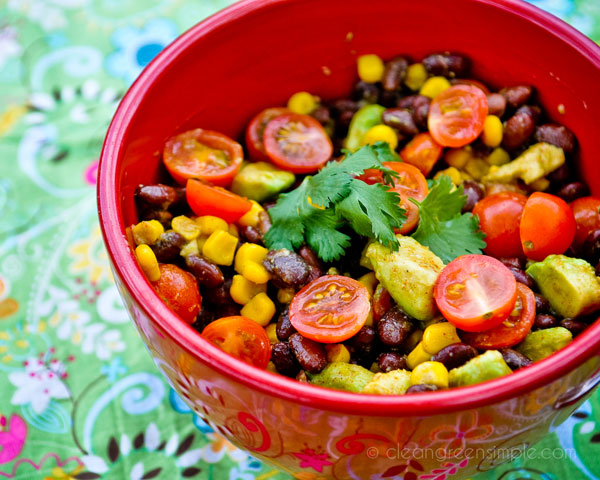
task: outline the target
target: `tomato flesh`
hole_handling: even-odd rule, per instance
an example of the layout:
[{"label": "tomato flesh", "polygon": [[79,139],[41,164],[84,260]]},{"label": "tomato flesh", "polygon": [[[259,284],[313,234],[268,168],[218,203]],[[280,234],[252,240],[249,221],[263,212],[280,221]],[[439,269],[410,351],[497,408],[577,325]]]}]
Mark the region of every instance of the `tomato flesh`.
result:
[{"label": "tomato flesh", "polygon": [[409,200],[412,198],[420,202],[424,200],[429,191],[426,178],[419,169],[412,165],[402,162],[384,162],[383,165],[395,171],[399,174],[399,178],[394,180],[394,186],[390,189],[399,194],[401,200],[400,203],[401,207],[406,210],[406,220],[398,233],[404,234],[408,233],[414,229],[417,225],[419,220],[419,207]]},{"label": "tomato flesh", "polygon": [[249,157],[255,160],[269,161],[269,158],[265,151],[264,142],[264,131],[266,126],[271,120],[280,115],[291,112],[287,108],[279,107],[269,108],[262,111],[252,119],[247,128],[245,138],[246,146],[248,151]]},{"label": "tomato flesh", "polygon": [[420,133],[413,138],[401,151],[400,156],[403,161],[416,167],[426,176],[430,173],[433,167],[442,156],[443,147],[437,143],[429,133]]},{"label": "tomato flesh", "polygon": [[448,147],[459,147],[469,144],[481,134],[484,122],[488,112],[488,106],[486,94],[479,87],[471,85],[459,84],[446,89],[436,96],[431,103],[428,115],[428,128],[432,136],[438,144]]},{"label": "tomato flesh", "polygon": [[231,316],[219,319],[207,325],[202,332],[201,336],[224,351],[241,360],[262,369],[266,368],[271,356],[271,348],[268,336],[265,330],[258,324],[254,321],[242,316]]},{"label": "tomato flesh", "polygon": [[202,300],[196,279],[192,274],[172,264],[159,264],[160,278],[152,284],[156,292],[172,311],[189,324],[194,322],[200,310]]},{"label": "tomato flesh", "polygon": [[588,196],[580,198],[572,202],[570,206],[573,212],[576,223],[576,232],[574,240],[574,246],[577,248],[581,246],[591,232],[600,228],[600,198]]},{"label": "tomato flesh", "polygon": [[334,343],[346,340],[354,335],[362,328],[366,321],[371,307],[368,290],[359,282],[351,278],[337,275],[327,275],[318,278],[301,289],[294,297],[289,308],[289,318],[294,328],[304,336],[313,340],[324,343]]},{"label": "tomato flesh", "polygon": [[243,151],[241,145],[228,137],[218,132],[198,128],[177,135],[169,139],[166,143],[163,155],[163,161],[166,168],[178,184],[185,184],[188,178],[197,178],[221,186],[229,186],[242,165]]},{"label": "tomato flesh", "polygon": [[495,258],[483,255],[462,255],[451,262],[441,271],[434,288],[434,298],[439,309],[444,317],[458,328],[467,331],[474,332],[486,330],[497,326],[507,319],[514,307],[517,297],[517,287],[515,278],[509,269]]},{"label": "tomato flesh", "polygon": [[220,187],[214,187],[194,179],[189,179],[186,185],[186,196],[188,204],[195,214],[199,216],[207,215],[211,215],[219,217],[230,223],[232,223],[238,220],[251,209],[252,205],[249,200]]},{"label": "tomato flesh", "polygon": [[523,341],[533,326],[536,314],[536,304],[533,292],[525,285],[521,283],[517,283],[517,299],[515,307],[507,319],[497,326],[491,329],[480,332],[461,332],[460,337],[466,343],[478,349],[495,349],[511,347]]},{"label": "tomato flesh", "polygon": [[569,248],[575,236],[577,224],[573,212],[566,202],[557,196],[541,192],[535,192],[528,198],[523,211],[520,226],[520,236],[523,250],[527,257],[540,262],[550,254],[562,254]]},{"label": "tomato flesh", "polygon": [[316,172],[330,159],[333,152],[333,147],[330,139],[320,123],[311,116],[291,113],[278,116],[269,122],[264,131],[264,145],[266,153],[272,163],[281,168],[296,173],[307,173]]}]

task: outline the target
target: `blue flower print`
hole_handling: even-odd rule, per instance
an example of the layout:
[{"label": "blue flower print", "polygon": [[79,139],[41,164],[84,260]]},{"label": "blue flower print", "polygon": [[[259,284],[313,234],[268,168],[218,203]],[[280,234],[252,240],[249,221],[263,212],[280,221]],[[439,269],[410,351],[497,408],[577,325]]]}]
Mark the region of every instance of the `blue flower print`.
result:
[{"label": "blue flower print", "polygon": [[169,396],[169,402],[174,410],[179,413],[184,414],[193,414],[193,423],[196,427],[199,430],[203,433],[209,433],[213,432],[213,429],[191,410],[191,409],[176,392],[172,389],[170,389]]}]

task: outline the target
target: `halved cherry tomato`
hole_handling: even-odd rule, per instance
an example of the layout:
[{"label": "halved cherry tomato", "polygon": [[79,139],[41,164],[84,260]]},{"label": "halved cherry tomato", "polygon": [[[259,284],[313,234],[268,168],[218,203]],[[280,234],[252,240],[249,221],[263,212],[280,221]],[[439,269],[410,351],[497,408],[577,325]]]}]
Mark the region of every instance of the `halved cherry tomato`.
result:
[{"label": "halved cherry tomato", "polygon": [[443,146],[452,147],[459,147],[469,144],[481,134],[488,109],[487,97],[481,89],[472,85],[455,85],[439,93],[431,103],[428,116],[428,125],[429,131],[437,143]]},{"label": "halved cherry tomato", "polygon": [[456,78],[450,80],[451,85],[472,85],[482,90],[486,95],[486,96],[490,94],[489,88],[479,81],[474,79],[464,78]]},{"label": "halved cherry tomato", "polygon": [[202,332],[201,336],[221,349],[245,362],[253,365],[259,368],[266,368],[271,356],[271,348],[268,336],[264,328],[254,321],[248,318],[241,316],[232,316],[222,318],[208,324]]},{"label": "halved cherry tomato", "polygon": [[413,138],[400,152],[400,156],[403,161],[416,167],[426,176],[430,173],[433,167],[442,155],[443,147],[437,143],[429,133],[420,133]]},{"label": "halved cherry tomato", "polygon": [[495,349],[511,347],[523,341],[532,328],[536,314],[536,304],[534,294],[528,287],[521,283],[517,283],[517,293],[518,295],[515,307],[507,319],[497,326],[491,329],[480,332],[461,332],[459,335],[464,342],[478,349]]},{"label": "halved cherry tomato", "polygon": [[207,181],[220,186],[229,186],[240,168],[243,160],[243,150],[240,144],[218,132],[196,128],[170,138],[166,143],[163,155],[163,161],[171,176],[180,184],[185,184],[188,178],[196,178]]},{"label": "halved cherry tomato", "polygon": [[157,293],[170,309],[186,322],[190,324],[194,322],[200,310],[202,300],[196,279],[192,274],[172,264],[159,264],[160,274],[160,279],[151,283]]},{"label": "halved cherry tomato", "polygon": [[434,287],[434,298],[439,309],[444,317],[459,329],[472,332],[487,330],[497,326],[507,319],[514,307],[517,297],[517,288],[516,281],[511,271],[499,261],[492,257],[481,255],[463,255],[450,262],[441,272]]},{"label": "halved cherry tomato", "polygon": [[580,247],[586,239],[590,233],[594,230],[600,229],[600,198],[588,196],[577,199],[569,204],[573,212],[577,226],[574,241],[574,247]]},{"label": "halved cherry tomato", "polygon": [[330,159],[333,152],[333,147],[330,139],[320,123],[312,117],[305,115],[288,113],[278,116],[269,122],[264,131],[264,143],[265,151],[272,163],[281,168],[296,173],[308,173],[317,171]]},{"label": "halved cherry tomato", "polygon": [[336,275],[326,275],[318,278],[301,289],[294,297],[289,308],[289,318],[294,328],[304,336],[313,340],[324,343],[334,343],[343,341],[353,336],[362,328],[366,321],[371,307],[368,290],[358,281],[348,277]]},{"label": "halved cherry tomato", "polygon": [[504,257],[524,257],[520,236],[520,222],[524,206],[527,201],[527,196],[512,192],[502,192],[486,196],[473,207],[472,213],[478,217],[481,231],[486,235],[485,239],[486,245],[484,249],[485,253],[497,258]]},{"label": "halved cherry tomato", "polygon": [[246,146],[248,151],[249,157],[255,160],[270,161],[265,151],[264,144],[264,131],[266,126],[271,120],[280,115],[291,112],[287,108],[279,107],[269,108],[262,111],[251,120],[247,128],[245,138]]},{"label": "halved cherry tomato", "polygon": [[189,179],[186,185],[186,196],[188,204],[194,213],[199,216],[206,215],[211,215],[219,217],[230,223],[237,221],[246,213],[251,209],[252,205],[250,201],[223,188],[208,185],[198,180],[193,179]]},{"label": "halved cherry tomato", "polygon": [[391,296],[386,288],[385,289],[381,283],[378,283],[372,298],[373,318],[375,322],[378,322],[383,316],[386,312],[392,308],[392,303]]},{"label": "halved cherry tomato", "polygon": [[527,257],[540,262],[550,254],[562,254],[568,249],[574,239],[577,226],[573,212],[567,203],[557,196],[541,192],[536,192],[529,196],[524,208],[520,225],[520,236],[523,250]]}]

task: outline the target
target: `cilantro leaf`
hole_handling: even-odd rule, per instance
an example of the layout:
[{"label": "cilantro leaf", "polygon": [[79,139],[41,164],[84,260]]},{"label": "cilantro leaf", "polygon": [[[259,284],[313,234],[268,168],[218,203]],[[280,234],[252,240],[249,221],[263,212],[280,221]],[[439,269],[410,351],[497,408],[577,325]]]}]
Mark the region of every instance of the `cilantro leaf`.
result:
[{"label": "cilantro leaf", "polygon": [[271,228],[266,232],[264,240],[267,245],[272,249],[277,249],[284,248],[289,250],[293,250],[301,246],[304,240],[304,224],[298,220],[301,206],[306,197],[307,183],[305,179],[299,187],[289,193],[281,194],[275,206],[268,210],[271,218],[272,224]]},{"label": "cilantro leaf", "polygon": [[339,259],[344,254],[344,250],[350,245],[350,237],[347,235],[337,230],[343,223],[333,210],[324,210],[305,218],[305,230],[307,243],[315,252],[319,252],[319,257],[326,262]]},{"label": "cilantro leaf", "polygon": [[412,237],[424,245],[429,247],[444,263],[448,263],[460,255],[469,254],[480,254],[486,245],[484,240],[485,234],[479,230],[478,218],[470,213],[461,214],[461,210],[467,200],[463,192],[462,186],[452,191],[453,186],[450,178],[444,175],[434,184],[426,198],[420,203],[413,199],[410,200],[419,206],[419,214],[420,218],[418,227]]}]

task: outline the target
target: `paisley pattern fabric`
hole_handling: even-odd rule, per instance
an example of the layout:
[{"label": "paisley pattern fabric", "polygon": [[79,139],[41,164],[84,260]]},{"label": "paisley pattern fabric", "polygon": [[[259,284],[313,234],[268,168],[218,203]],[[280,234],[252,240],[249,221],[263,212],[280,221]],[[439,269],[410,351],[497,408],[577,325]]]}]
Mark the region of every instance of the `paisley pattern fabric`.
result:
[{"label": "paisley pattern fabric", "polygon": [[[225,0],[152,0],[5,0],[0,3],[0,479],[207,479],[254,480],[290,478],[234,447],[198,418],[169,386],[154,365],[126,313],[113,282],[98,225],[95,188],[99,152],[108,123],[129,84],[164,46],[193,24],[232,2]],[[514,452],[516,459],[478,478],[501,480],[600,479],[600,398],[597,392],[571,418],[531,450]],[[560,16],[596,40],[600,40],[600,2],[586,0],[532,0],[534,4]],[[403,480],[460,478],[461,465],[449,462],[443,471],[422,473],[416,460],[380,477]],[[486,426],[467,422],[452,429],[444,428],[434,433],[439,441],[453,448],[475,435],[486,435]],[[301,480],[318,480],[327,461],[321,452],[308,448],[295,456],[305,471],[295,477]]]}]

